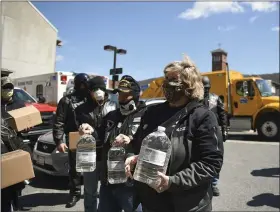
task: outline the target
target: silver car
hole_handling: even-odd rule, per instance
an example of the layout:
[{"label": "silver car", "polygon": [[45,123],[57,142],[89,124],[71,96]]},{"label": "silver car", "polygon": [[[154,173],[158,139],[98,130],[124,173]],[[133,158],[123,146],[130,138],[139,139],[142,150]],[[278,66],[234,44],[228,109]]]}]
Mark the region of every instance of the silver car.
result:
[{"label": "silver car", "polygon": [[[34,147],[33,156],[33,165],[34,169],[45,173],[50,175],[57,176],[68,176],[68,153],[60,153],[56,148],[55,142],[53,140],[53,136],[52,131],[49,132],[39,137],[37,142]],[[166,100],[164,99],[159,98],[155,99],[141,99],[141,101],[146,103],[145,104],[148,106],[165,102]],[[65,143],[65,139],[64,137],[64,141]]]},{"label": "silver car", "polygon": [[[53,140],[53,136],[52,131],[49,132],[39,137],[34,147],[33,154],[33,165],[34,169],[45,173],[50,175],[57,176],[68,176],[68,153],[60,153],[56,148],[55,142]],[[64,138],[64,143],[65,141],[65,136]]]}]

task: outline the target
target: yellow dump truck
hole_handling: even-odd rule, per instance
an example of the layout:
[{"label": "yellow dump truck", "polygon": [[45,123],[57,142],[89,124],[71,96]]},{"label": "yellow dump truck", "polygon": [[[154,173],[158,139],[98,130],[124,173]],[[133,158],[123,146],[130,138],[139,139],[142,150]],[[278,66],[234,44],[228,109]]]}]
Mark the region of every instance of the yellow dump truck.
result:
[{"label": "yellow dump truck", "polygon": [[[264,79],[257,77],[244,77],[240,72],[224,70],[226,71],[217,71],[202,73],[203,76],[208,76],[211,81],[211,88],[210,92],[217,94],[224,102],[226,110],[230,119],[230,128],[237,131],[244,130],[251,130],[257,131],[261,139],[279,141],[280,139],[280,121],[279,96],[272,96],[271,85]],[[161,87],[163,80],[163,76],[151,82],[148,88],[143,91],[141,98],[146,98],[144,99],[163,97],[163,93]]]}]

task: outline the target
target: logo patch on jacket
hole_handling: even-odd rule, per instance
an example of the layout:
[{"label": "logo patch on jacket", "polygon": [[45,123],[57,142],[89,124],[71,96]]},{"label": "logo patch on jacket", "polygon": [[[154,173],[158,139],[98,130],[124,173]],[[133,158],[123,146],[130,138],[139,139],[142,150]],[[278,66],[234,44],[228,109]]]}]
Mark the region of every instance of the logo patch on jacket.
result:
[{"label": "logo patch on jacket", "polygon": [[135,134],[137,130],[140,125],[138,124],[133,124],[131,129],[133,136]]}]

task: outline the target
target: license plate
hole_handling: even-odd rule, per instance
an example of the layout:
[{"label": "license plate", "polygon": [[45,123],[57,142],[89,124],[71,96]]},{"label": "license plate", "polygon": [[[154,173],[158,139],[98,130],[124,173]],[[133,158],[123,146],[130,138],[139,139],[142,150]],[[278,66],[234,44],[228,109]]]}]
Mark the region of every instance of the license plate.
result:
[{"label": "license plate", "polygon": [[46,164],[45,163],[44,157],[38,156],[37,161],[38,164],[42,165]]}]

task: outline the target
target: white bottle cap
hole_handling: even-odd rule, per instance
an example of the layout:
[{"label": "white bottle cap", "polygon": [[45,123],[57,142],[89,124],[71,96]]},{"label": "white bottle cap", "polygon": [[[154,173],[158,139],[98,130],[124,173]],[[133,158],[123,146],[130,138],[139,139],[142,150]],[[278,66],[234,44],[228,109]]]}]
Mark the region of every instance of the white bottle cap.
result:
[{"label": "white bottle cap", "polygon": [[166,128],[161,126],[158,126],[158,131],[163,132],[165,132]]}]

